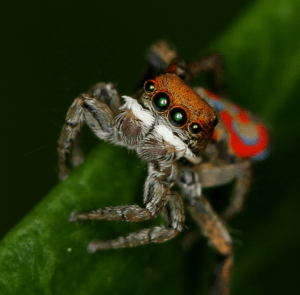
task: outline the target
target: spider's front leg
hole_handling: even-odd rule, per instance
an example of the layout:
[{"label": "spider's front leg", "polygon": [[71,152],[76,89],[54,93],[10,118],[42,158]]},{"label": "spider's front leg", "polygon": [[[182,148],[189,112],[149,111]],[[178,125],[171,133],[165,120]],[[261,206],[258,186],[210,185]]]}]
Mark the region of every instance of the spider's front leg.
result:
[{"label": "spider's front leg", "polygon": [[211,72],[213,73],[213,82],[212,86],[214,91],[218,93],[222,93],[223,83],[223,57],[219,54],[213,54],[207,55],[203,57],[196,61],[187,64],[181,59],[176,50],[173,46],[164,40],[159,40],[151,46],[148,52],[148,65],[139,82],[137,86],[141,87],[146,79],[153,78],[155,68],[156,69],[161,70],[165,70],[170,64],[176,62],[177,64],[177,74],[188,83],[193,78],[204,73]]},{"label": "spider's front leg", "polygon": [[188,75],[187,73],[188,80],[193,78],[194,77],[206,72],[212,72],[213,74],[213,90],[218,93],[222,93],[223,87],[223,57],[219,54],[211,54],[203,57],[196,61],[189,63],[186,68]]},{"label": "spider's front leg", "polygon": [[137,205],[108,207],[104,209],[83,213],[73,212],[70,217],[70,221],[89,220],[104,220],[125,221],[136,222],[143,221],[154,218],[161,212],[167,220],[168,224],[168,228],[162,227],[157,227],[145,229],[132,233],[125,237],[120,237],[116,240],[102,241],[93,241],[88,246],[88,251],[93,253],[99,250],[112,249],[141,246],[150,243],[161,243],[173,238],[183,229],[184,218],[184,212],[182,199],[177,194],[170,192],[168,180],[170,175],[164,171],[158,170],[150,162],[149,167],[149,175],[146,181],[144,193],[144,208]]},{"label": "spider's front leg", "polygon": [[97,83],[87,94],[83,94],[77,97],[68,111],[65,123],[62,129],[58,143],[59,165],[59,175],[60,179],[64,179],[68,176],[69,172],[67,165],[67,153],[69,152],[69,148],[73,145],[73,163],[77,164],[81,162],[83,157],[79,144],[79,132],[84,122],[86,122],[100,139],[112,141],[116,140],[115,123],[115,116],[119,113],[120,101],[117,91],[111,83]]},{"label": "spider's front leg", "polygon": [[220,255],[219,260],[215,266],[213,287],[211,287],[210,294],[213,295],[217,294],[220,295],[225,295],[229,294],[229,290],[231,275],[231,270],[233,263],[232,241],[230,236],[226,227],[218,216],[214,211],[208,200],[201,194],[201,186],[198,180],[198,175],[193,171],[189,169],[186,169],[182,171],[180,178],[180,185],[189,205],[188,207],[192,216],[198,224],[203,234],[210,239],[211,243]]}]

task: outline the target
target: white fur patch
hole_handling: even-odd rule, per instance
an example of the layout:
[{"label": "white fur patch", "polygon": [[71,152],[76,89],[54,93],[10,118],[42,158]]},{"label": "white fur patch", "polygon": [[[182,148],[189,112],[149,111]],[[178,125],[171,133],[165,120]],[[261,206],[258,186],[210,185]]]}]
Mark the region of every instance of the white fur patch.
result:
[{"label": "white fur patch", "polygon": [[156,125],[154,129],[157,134],[165,141],[166,141],[175,147],[175,149],[179,152],[184,153],[181,155],[191,157],[195,157],[195,156],[190,150],[186,144],[178,137],[174,135],[171,129],[164,125]]},{"label": "white fur patch", "polygon": [[125,103],[122,107],[119,108],[122,110],[130,109],[135,117],[145,124],[145,126],[149,127],[153,125],[155,118],[152,116],[150,112],[146,110],[138,103],[136,99],[134,99],[128,96],[122,96],[123,99],[124,97]]}]

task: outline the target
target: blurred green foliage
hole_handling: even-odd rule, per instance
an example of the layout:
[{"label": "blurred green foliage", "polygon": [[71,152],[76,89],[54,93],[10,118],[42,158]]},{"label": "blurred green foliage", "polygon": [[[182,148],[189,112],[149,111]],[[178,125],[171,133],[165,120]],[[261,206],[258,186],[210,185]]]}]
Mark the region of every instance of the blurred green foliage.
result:
[{"label": "blurred green foliage", "polygon": [[[235,243],[235,265],[231,294],[296,294],[299,261],[298,252],[300,237],[299,196],[297,184],[299,165],[298,151],[300,126],[298,122],[300,67],[300,2],[296,0],[262,0],[240,4],[236,1],[211,1],[211,3],[166,1],[163,5],[158,1],[145,4],[138,2],[127,3],[73,2],[47,2],[27,1],[13,7],[4,7],[5,16],[0,20],[5,21],[2,67],[6,84],[3,95],[3,118],[9,123],[3,124],[5,143],[2,161],[5,175],[2,179],[4,189],[1,212],[4,233],[27,212],[56,181],[56,141],[66,111],[73,98],[99,80],[117,82],[121,94],[130,94],[144,64],[143,53],[148,46],[157,39],[166,38],[175,44],[183,57],[191,60],[212,51],[222,52],[226,60],[225,84],[228,95],[235,102],[259,115],[268,122],[273,138],[273,151],[268,160],[255,164],[253,185],[246,210],[229,224]],[[59,184],[0,242],[0,294],[174,294],[206,294],[215,254],[213,250],[208,248],[203,238],[190,250],[183,249],[182,244],[184,234],[165,244],[91,254],[86,253],[86,244],[93,239],[108,239],[162,222],[158,220],[137,224],[108,222],[69,224],[68,217],[72,210],[87,210],[110,205],[141,203],[141,196],[147,168],[134,155],[124,149],[103,143],[87,157],[85,164],[74,170],[69,179]],[[96,141],[87,133],[87,152]],[[192,229],[196,226],[188,219],[187,226]]]}]

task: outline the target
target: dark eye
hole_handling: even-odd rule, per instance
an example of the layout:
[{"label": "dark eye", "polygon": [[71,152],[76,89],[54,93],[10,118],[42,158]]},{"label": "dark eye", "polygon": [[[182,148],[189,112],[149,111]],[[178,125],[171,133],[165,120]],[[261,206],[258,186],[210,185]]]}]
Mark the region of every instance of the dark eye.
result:
[{"label": "dark eye", "polygon": [[159,93],[155,95],[153,99],[153,105],[156,110],[160,112],[163,112],[167,110],[170,104],[170,100],[167,94],[163,93]]},{"label": "dark eye", "polygon": [[155,89],[155,84],[151,81],[147,81],[145,85],[145,90],[148,92],[153,92]]},{"label": "dark eye", "polygon": [[176,127],[180,127],[184,125],[187,121],[187,116],[184,110],[183,110],[179,108],[175,108],[171,110],[169,115],[169,119],[172,125],[174,125]]},{"label": "dark eye", "polygon": [[196,134],[202,131],[202,130],[201,126],[197,123],[192,123],[189,128],[191,132],[191,133]]},{"label": "dark eye", "polygon": [[214,128],[218,123],[218,118],[216,117],[213,123]]}]

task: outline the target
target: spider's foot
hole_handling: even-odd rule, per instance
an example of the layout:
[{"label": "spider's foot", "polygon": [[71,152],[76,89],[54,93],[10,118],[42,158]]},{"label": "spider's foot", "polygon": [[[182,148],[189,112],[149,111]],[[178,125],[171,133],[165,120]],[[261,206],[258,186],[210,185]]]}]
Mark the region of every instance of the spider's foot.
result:
[{"label": "spider's foot", "polygon": [[77,220],[77,212],[72,212],[69,217],[69,221],[72,222],[76,222]]},{"label": "spider's foot", "polygon": [[[116,241],[106,241],[96,240],[94,241],[93,241],[88,244],[87,251],[90,253],[94,253],[101,250],[107,250],[112,249],[119,248],[117,244],[119,243]],[[124,241],[124,238],[120,238],[118,239],[123,239]],[[114,245],[115,244],[117,245]]]},{"label": "spider's foot", "polygon": [[93,242],[92,242],[88,244],[87,251],[90,253],[94,253],[98,250],[97,247],[96,248]]},{"label": "spider's foot", "polygon": [[76,167],[80,165],[84,162],[84,158],[83,155],[77,155],[73,157],[72,158],[72,164],[75,168]]},{"label": "spider's foot", "polygon": [[69,175],[69,169],[65,168],[61,168],[59,174],[59,179],[62,181],[66,179]]},{"label": "spider's foot", "polygon": [[104,215],[103,212],[102,208],[97,210],[93,210],[89,212],[79,212],[75,211],[70,214],[69,221],[72,222],[80,221],[85,220],[100,220],[105,219],[103,215]]}]

